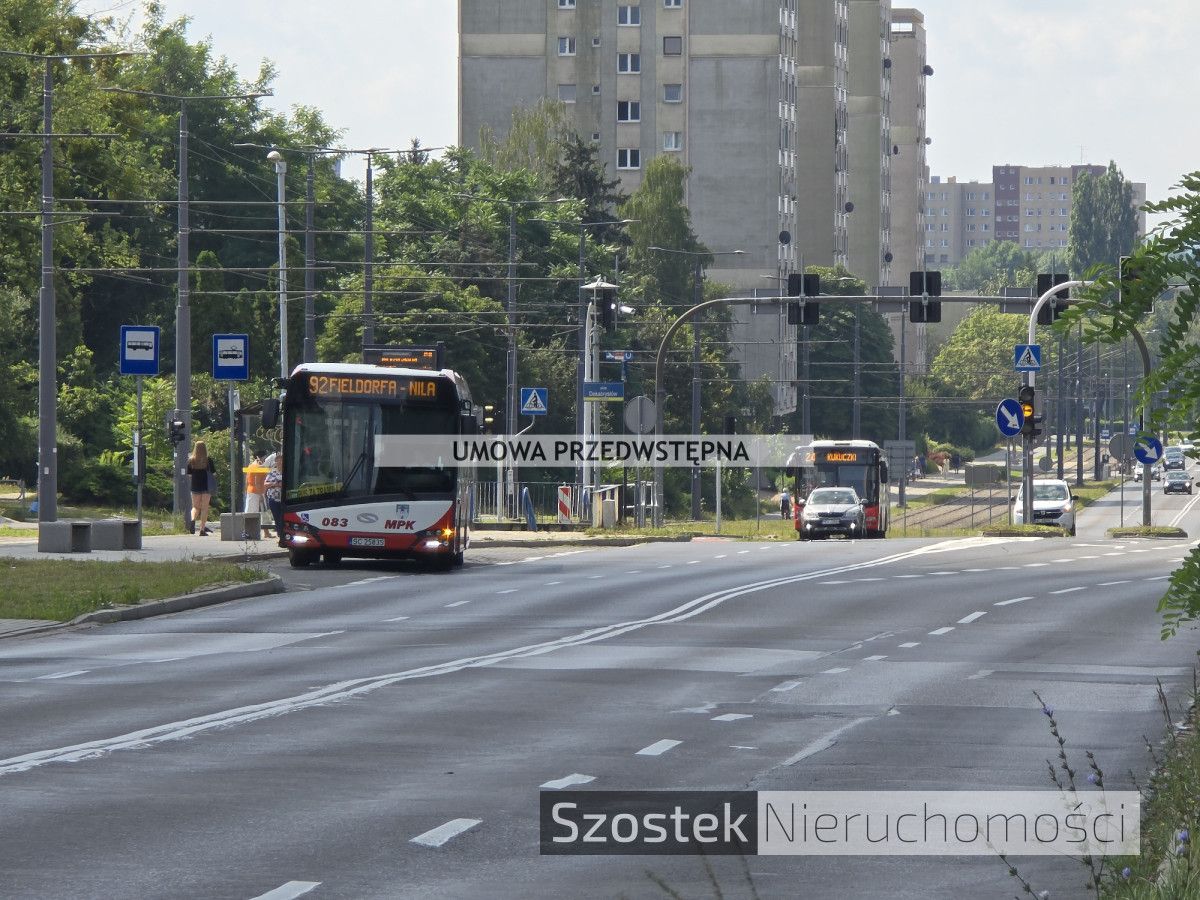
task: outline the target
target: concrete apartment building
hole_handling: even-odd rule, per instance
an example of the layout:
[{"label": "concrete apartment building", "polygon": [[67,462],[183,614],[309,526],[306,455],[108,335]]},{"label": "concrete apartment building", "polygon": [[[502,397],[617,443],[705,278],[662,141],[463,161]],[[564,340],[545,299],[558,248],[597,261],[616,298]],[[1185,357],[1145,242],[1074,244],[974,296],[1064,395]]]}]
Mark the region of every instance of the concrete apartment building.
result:
[{"label": "concrete apartment building", "polygon": [[[502,136],[508,132],[512,110],[550,96],[565,103],[579,135],[592,141],[627,193],[639,187],[646,165],[658,154],[669,154],[691,169],[686,195],[693,225],[702,242],[713,251],[744,250],[744,255],[718,255],[707,276],[745,293],[776,294],[783,277],[805,265],[848,264],[850,223],[860,237],[855,251],[876,263],[861,274],[871,284],[880,276],[885,254],[896,253],[896,271],[906,272],[918,249],[916,236],[924,158],[923,28],[917,50],[912,26],[898,43],[915,45],[900,52],[888,0],[459,0],[459,143],[476,148],[483,125]],[[796,335],[776,306],[735,307],[734,354],[748,379],[765,375],[774,383],[777,413],[795,410]],[[898,216],[894,202],[882,199],[904,153],[913,159],[904,179],[911,242],[889,238]],[[851,46],[857,44],[862,77],[854,133],[849,132],[848,87]],[[905,126],[898,137],[887,108],[896,78],[906,78]],[[854,213],[846,212],[857,173],[850,154],[860,161],[864,185],[855,188]],[[902,21],[920,23],[920,14],[906,9]]]},{"label": "concrete apartment building", "polygon": [[944,180],[939,176],[931,176],[925,196],[924,246],[925,262],[928,268],[955,264],[976,247],[984,246],[996,237],[993,227],[994,189],[991,183],[959,182],[953,175]]}]

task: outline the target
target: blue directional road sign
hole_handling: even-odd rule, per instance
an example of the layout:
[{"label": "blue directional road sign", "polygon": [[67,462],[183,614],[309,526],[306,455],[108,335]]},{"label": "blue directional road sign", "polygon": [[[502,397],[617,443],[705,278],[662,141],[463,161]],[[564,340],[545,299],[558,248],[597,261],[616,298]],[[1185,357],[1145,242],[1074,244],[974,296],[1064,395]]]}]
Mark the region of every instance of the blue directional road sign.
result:
[{"label": "blue directional road sign", "polygon": [[1163,450],[1161,442],[1155,437],[1151,435],[1142,435],[1135,440],[1134,447],[1134,454],[1139,463],[1150,465],[1156,463],[1161,459]]},{"label": "blue directional road sign", "polygon": [[125,375],[156,376],[159,370],[159,345],[160,329],[156,326],[138,326],[122,325],[120,331],[120,374]]},{"label": "blue directional road sign", "polygon": [[584,382],[584,400],[595,402],[619,401],[624,399],[624,383],[619,382]]},{"label": "blue directional road sign", "polygon": [[1012,437],[1020,433],[1025,419],[1021,405],[1016,399],[1006,398],[1000,402],[996,410],[995,417],[999,430],[1005,437]]},{"label": "blue directional road sign", "polygon": [[1041,346],[1036,344],[1016,345],[1014,349],[1014,369],[1019,372],[1039,371],[1042,367],[1042,359]]},{"label": "blue directional road sign", "polygon": [[248,345],[248,336],[243,334],[214,334],[212,339],[213,353],[213,377],[217,380],[247,380],[249,376]]},{"label": "blue directional road sign", "polygon": [[625,350],[619,350],[615,351],[604,351],[605,359],[609,361],[622,362],[629,362],[633,360],[634,356],[633,351]]},{"label": "blue directional road sign", "polygon": [[548,389],[544,387],[531,388],[523,386],[520,390],[520,414],[529,416],[544,415],[548,414]]}]

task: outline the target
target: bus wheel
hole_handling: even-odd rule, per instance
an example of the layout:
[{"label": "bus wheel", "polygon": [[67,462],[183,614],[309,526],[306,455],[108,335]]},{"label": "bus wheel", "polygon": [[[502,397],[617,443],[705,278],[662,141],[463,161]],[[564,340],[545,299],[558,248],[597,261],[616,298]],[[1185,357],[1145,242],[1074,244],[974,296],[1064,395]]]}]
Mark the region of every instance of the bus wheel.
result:
[{"label": "bus wheel", "polygon": [[316,560],[316,555],[313,551],[294,549],[289,550],[289,563],[292,568],[305,568]]},{"label": "bus wheel", "polygon": [[323,560],[326,566],[335,567],[341,564],[342,558],[342,554],[338,552],[326,551],[323,555]]}]

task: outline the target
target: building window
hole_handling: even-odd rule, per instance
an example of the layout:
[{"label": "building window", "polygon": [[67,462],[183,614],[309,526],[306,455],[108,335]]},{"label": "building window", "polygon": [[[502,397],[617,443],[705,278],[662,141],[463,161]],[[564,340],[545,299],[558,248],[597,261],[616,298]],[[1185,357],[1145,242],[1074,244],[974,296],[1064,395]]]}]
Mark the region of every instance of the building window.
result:
[{"label": "building window", "polygon": [[618,101],[617,106],[617,120],[620,122],[636,122],[640,121],[640,101]]},{"label": "building window", "polygon": [[576,84],[558,84],[558,99],[564,103],[576,103]]},{"label": "building window", "polygon": [[682,132],[676,131],[663,132],[663,151],[680,151],[683,149],[682,144]]},{"label": "building window", "polygon": [[1031,185],[1035,182],[1032,176],[1025,176],[1024,181],[1024,185]]},{"label": "building window", "polygon": [[950,223],[941,223],[940,230],[943,232],[948,232],[950,229]]},{"label": "building window", "polygon": [[576,8],[576,0],[558,0],[558,7],[561,9],[572,9]]},{"label": "building window", "polygon": [[976,194],[973,192],[969,192],[967,195],[967,200],[972,201],[976,199]]},{"label": "building window", "polygon": [[682,36],[663,36],[663,54],[666,56],[682,56]]},{"label": "building window", "polygon": [[618,25],[627,26],[636,26],[641,24],[640,15],[640,6],[619,5],[618,8]]},{"label": "building window", "polygon": [[990,210],[986,208],[985,208],[981,210],[980,214],[981,216],[986,217],[990,215]]},{"label": "building window", "polygon": [[640,148],[620,148],[617,152],[617,169],[633,170],[640,168]]},{"label": "building window", "polygon": [[1061,179],[1060,183],[1063,185],[1067,185],[1071,182],[1068,176],[1063,176]]},{"label": "building window", "polygon": [[592,95],[599,95],[601,92],[601,86],[598,84],[594,84],[592,87]]},{"label": "building window", "polygon": [[1068,216],[1068,208],[1061,208],[1060,211],[1060,215],[1066,217],[1064,216]]},{"label": "building window", "polygon": [[942,208],[941,213],[942,216],[948,216],[949,214],[949,209],[947,208]]},{"label": "building window", "polygon": [[972,216],[972,217],[976,215],[976,211],[975,208],[968,208],[967,211],[967,216]]},{"label": "building window", "polygon": [[592,47],[596,48],[601,46],[601,38],[598,36],[594,36],[591,40]]},{"label": "building window", "polygon": [[981,230],[985,232],[990,230],[990,224],[988,223],[983,223],[981,226]]},{"label": "building window", "polygon": [[682,0],[664,0],[663,4],[665,8],[681,8],[683,4],[682,5]]},{"label": "building window", "polygon": [[664,102],[671,103],[678,103],[682,101],[682,84],[664,84]]},{"label": "building window", "polygon": [[576,39],[572,36],[560,36],[558,39],[558,56],[574,56],[576,53]]},{"label": "building window", "polygon": [[601,139],[601,132],[592,132],[591,138],[593,142],[599,142]]},{"label": "building window", "polygon": [[949,240],[947,239],[942,239],[940,242],[940,246],[943,247],[949,247]]},{"label": "building window", "polygon": [[985,200],[989,200],[990,198],[990,193],[988,192],[983,192],[982,195],[982,199]]},{"label": "building window", "polygon": [[619,73],[640,73],[640,54],[636,53],[619,53],[617,69]]},{"label": "building window", "polygon": [[972,232],[976,231],[976,227],[975,223],[968,223],[965,229],[969,232]]}]

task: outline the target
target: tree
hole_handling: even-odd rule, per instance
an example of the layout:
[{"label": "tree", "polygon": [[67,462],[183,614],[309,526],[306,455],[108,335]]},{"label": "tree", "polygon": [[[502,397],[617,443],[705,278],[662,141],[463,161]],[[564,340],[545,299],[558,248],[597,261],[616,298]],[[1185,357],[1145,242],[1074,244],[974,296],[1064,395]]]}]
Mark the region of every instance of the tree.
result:
[{"label": "tree", "polygon": [[541,98],[531,107],[518,107],[513,110],[510,128],[504,138],[499,138],[489,126],[483,126],[479,136],[480,157],[493,166],[503,171],[521,170],[533,173],[540,184],[549,186],[564,146],[574,132],[566,111],[566,105],[560,101]]},{"label": "tree", "polygon": [[1073,185],[1071,217],[1068,252],[1072,274],[1079,276],[1098,264],[1115,265],[1121,256],[1129,254],[1137,238],[1137,212],[1134,206],[1132,185],[1111,160],[1106,171],[1098,177],[1084,171]]},{"label": "tree", "polygon": [[[1102,271],[1084,297],[1056,327],[1065,329],[1082,322],[1086,338],[1111,343],[1120,342],[1150,314],[1164,315],[1156,306],[1167,293],[1174,296],[1163,333],[1158,335],[1157,367],[1143,383],[1137,399],[1140,407],[1154,400],[1147,422],[1147,430],[1158,434],[1178,429],[1200,439],[1195,415],[1200,403],[1200,370],[1195,363],[1200,331],[1200,268],[1197,264],[1197,250],[1200,246],[1200,170],[1184,177],[1173,196],[1164,201],[1145,205],[1148,212],[1172,215],[1133,250],[1125,273],[1137,273],[1123,284],[1118,296],[1116,267],[1110,264]],[[1200,548],[1192,548],[1172,577],[1158,608],[1164,618],[1163,639],[1172,636],[1186,623],[1200,618]]]},{"label": "tree", "polygon": [[[619,189],[619,179],[608,179],[606,167],[599,159],[597,145],[584,142],[577,134],[571,133],[563,145],[560,158],[556,159],[551,169],[551,188],[559,196],[576,198],[583,202],[582,220],[589,223],[613,219],[616,209],[628,199]],[[591,230],[592,238],[600,242],[625,241],[626,237],[620,226],[613,225]]]},{"label": "tree", "polygon": [[1039,272],[1037,255],[1021,249],[1015,241],[991,241],[983,246],[974,248],[955,266],[945,273],[946,288],[953,290],[981,293],[990,293],[992,288],[1008,285],[1018,285],[1026,277],[1022,274]]}]

